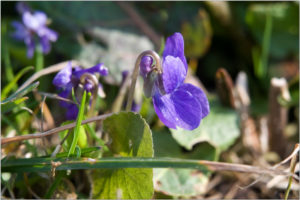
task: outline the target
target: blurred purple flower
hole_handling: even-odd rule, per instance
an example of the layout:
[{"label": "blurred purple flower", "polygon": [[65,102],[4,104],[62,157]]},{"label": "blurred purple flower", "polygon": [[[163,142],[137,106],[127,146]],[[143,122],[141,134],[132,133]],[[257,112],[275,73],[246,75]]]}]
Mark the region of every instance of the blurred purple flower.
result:
[{"label": "blurred purple flower", "polygon": [[[92,67],[87,69],[83,69],[79,67],[75,67],[72,71],[72,65],[70,61],[67,66],[57,73],[52,82],[57,88],[61,90],[60,94],[58,95],[64,98],[68,98],[71,97],[73,87],[75,92],[79,86],[81,77],[84,73],[95,74],[97,73],[103,76],[109,75],[108,74],[108,68],[104,67],[102,63],[100,63]],[[65,108],[67,109],[66,116],[67,119],[70,120],[76,119],[78,113],[78,109],[76,105],[74,104],[68,103],[64,101],[60,101],[60,105]],[[87,77],[86,76],[82,89],[88,91],[86,92],[91,92],[94,88],[93,80],[91,80]],[[102,87],[103,86],[99,83],[100,84],[96,86],[97,88],[98,94],[100,97],[104,97],[104,93]]]},{"label": "blurred purple flower", "polygon": [[[167,39],[163,55],[162,69],[163,73],[156,78],[150,92],[153,99],[154,108],[158,116],[163,123],[170,128],[176,129],[177,126],[188,130],[192,130],[198,127],[202,119],[208,115],[209,111],[209,103],[205,94],[201,89],[190,84],[184,83],[187,73],[188,68],[184,52],[184,41],[182,35],[179,33],[175,33]],[[144,64],[147,63],[153,63],[148,61],[140,65],[141,71],[149,70],[150,64]],[[148,73],[145,78],[147,78],[152,74]]]},{"label": "blurred purple flower", "polygon": [[32,58],[34,53],[36,40],[38,40],[41,46],[42,51],[45,55],[51,50],[51,46],[50,42],[54,42],[58,39],[58,33],[52,30],[47,27],[47,18],[46,14],[40,11],[35,11],[33,14],[25,3],[21,2],[17,4],[17,8],[18,12],[22,15],[22,22],[14,21],[13,20],[12,25],[15,29],[15,32],[13,33],[13,37],[18,40],[23,40],[27,47],[27,57]]}]

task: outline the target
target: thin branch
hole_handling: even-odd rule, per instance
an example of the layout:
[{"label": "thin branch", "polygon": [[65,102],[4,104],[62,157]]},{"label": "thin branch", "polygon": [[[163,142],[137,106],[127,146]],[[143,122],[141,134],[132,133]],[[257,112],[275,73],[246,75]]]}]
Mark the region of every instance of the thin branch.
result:
[{"label": "thin branch", "polygon": [[147,23],[143,18],[134,8],[129,2],[123,2],[119,1],[117,2],[116,2],[120,7],[131,19],[141,31],[151,39],[157,47],[160,47],[161,43],[160,37]]},{"label": "thin branch", "polygon": [[73,101],[69,99],[58,96],[60,95],[54,94],[43,92],[38,91],[38,93],[49,98],[50,98],[63,101],[73,104],[74,104],[76,105],[77,104]]},{"label": "thin branch", "polygon": [[[290,165],[290,173],[293,174],[295,173],[295,169],[297,162],[297,154],[296,154],[294,155],[293,155]],[[293,178],[291,175],[288,180],[288,184],[287,188],[285,192],[285,198],[283,199],[287,200],[288,198],[292,183],[293,179]],[[298,146],[299,148],[299,145]]]},{"label": "thin branch", "polygon": [[44,132],[44,124],[43,119],[44,121],[44,115],[43,117],[44,113],[44,106],[46,98],[46,96],[44,96],[42,100],[41,107],[41,132]]},{"label": "thin branch", "polygon": [[[19,88],[16,92],[17,92],[23,89],[42,76],[53,73],[57,72],[64,68],[70,61],[66,61],[64,62],[63,62],[50,66],[39,71],[34,74],[21,86]],[[75,60],[71,60],[71,61],[73,65],[71,66],[78,65],[79,65],[79,62]]]},{"label": "thin branch", "polygon": [[[1,138],[1,145],[13,142],[21,141],[26,140],[38,138],[45,137],[62,131],[73,128],[76,126],[76,122],[74,122],[63,126],[59,127],[46,131],[47,132],[37,133],[31,134],[18,136],[6,138]],[[90,118],[86,120],[82,121],[81,125],[97,121],[102,120],[112,115],[112,113],[110,113],[108,114],[101,115],[94,117]]]},{"label": "thin branch", "polygon": [[123,84],[119,90],[119,92],[113,103],[112,110],[112,112],[118,112],[120,111],[124,101],[126,94],[126,92],[129,87],[129,86],[131,79],[131,75],[129,72],[125,79]]}]

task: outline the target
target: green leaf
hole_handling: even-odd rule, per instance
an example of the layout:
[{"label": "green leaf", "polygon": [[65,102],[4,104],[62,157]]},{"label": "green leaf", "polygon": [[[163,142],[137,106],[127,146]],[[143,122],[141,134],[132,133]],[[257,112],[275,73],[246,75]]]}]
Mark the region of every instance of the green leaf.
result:
[{"label": "green leaf", "polygon": [[1,114],[4,114],[10,111],[17,106],[20,105],[20,104],[28,99],[28,97],[21,97],[23,98],[19,98],[4,104],[1,104]]},{"label": "green leaf", "polygon": [[[206,172],[200,172],[196,170],[190,169],[154,169],[154,185],[155,191],[161,192],[168,195],[176,197],[184,197],[188,198],[194,196],[200,195],[204,192],[209,179],[210,173]],[[163,157],[165,156],[177,158],[194,159],[212,160],[216,160],[217,156],[216,148],[206,142],[200,143],[195,146],[192,151],[182,151],[182,149],[174,139],[171,134],[167,131],[154,131],[153,133],[155,152],[155,157]]]},{"label": "green leaf", "polygon": [[208,13],[203,9],[199,9],[198,13],[197,14],[194,18],[193,20],[190,20],[182,24],[182,34],[184,38],[185,47],[186,51],[185,52],[187,57],[195,58],[202,57],[207,51],[210,46],[212,37],[212,30]]},{"label": "green leaf", "polygon": [[171,128],[172,135],[177,142],[184,147],[190,151],[194,145],[200,142],[204,142],[206,141],[213,145],[218,150],[223,151],[233,144],[235,140],[239,137],[240,133],[238,122],[238,115],[234,110],[220,106],[214,102],[210,102],[210,107],[211,109],[209,114],[206,118],[202,119],[201,123],[199,127],[191,131],[186,130],[179,128],[176,130]]},{"label": "green leaf", "polygon": [[192,196],[196,196],[202,194],[206,191],[206,186],[208,182],[209,178],[208,176],[202,173],[195,170],[185,169],[155,169],[154,172],[155,189],[158,191],[162,192],[165,194],[176,197],[183,197],[188,198]]},{"label": "green leaf", "polygon": [[8,93],[15,87],[17,87],[17,81],[27,72],[33,69],[33,68],[34,67],[30,66],[28,67],[27,67],[21,70],[13,79],[2,91],[1,96],[1,100],[5,99],[6,98]]},{"label": "green leaf", "polygon": [[[94,155],[98,154],[101,149],[101,147],[87,147],[89,148],[85,148],[81,149],[81,156],[84,157],[95,157]],[[69,152],[62,152],[64,153],[60,153],[56,154],[56,158],[62,158],[67,157],[68,153]],[[75,153],[74,155],[72,155],[70,156],[76,157]]]},{"label": "green leaf", "polygon": [[37,82],[36,82],[32,84],[31,84],[18,92],[15,93],[11,95],[7,98],[1,102],[1,104],[5,104],[11,101],[13,101],[24,96],[24,95],[28,93],[34,89],[37,88],[37,87],[39,84],[38,80]]},{"label": "green leaf", "polygon": [[80,132],[81,123],[83,119],[84,115],[84,110],[86,98],[86,91],[84,91],[81,101],[80,107],[76,122],[76,127],[75,125],[73,139],[71,146],[69,150],[68,157],[72,154],[74,154],[75,148],[77,144]]},{"label": "green leaf", "polygon": [[[138,168],[140,169],[128,168],[130,169],[114,169],[96,170],[92,172],[93,186],[92,194],[93,198],[108,199],[150,199],[153,194],[153,169]],[[104,120],[103,125],[104,131],[108,133],[112,139],[111,150],[114,155],[125,157],[153,157],[152,133],[148,125],[140,115],[129,112],[120,112]]]},{"label": "green leaf", "polygon": [[269,48],[271,56],[283,58],[288,55],[292,53],[298,56],[299,49],[298,45],[299,35],[299,15],[298,4],[293,2],[284,2],[280,3],[276,2],[277,3],[260,3],[252,4],[248,9],[246,15],[246,22],[255,38],[260,44],[263,44],[263,41],[265,26],[267,20],[267,16],[270,15],[272,19],[273,23],[272,30],[270,48]]},{"label": "green leaf", "polygon": [[38,157],[26,159],[26,158],[15,159],[13,158],[3,158],[1,161],[1,172],[47,172],[51,171],[52,167],[52,162],[58,162],[60,166],[56,167],[56,171],[63,170],[88,169],[109,169],[134,168],[144,169],[145,168],[187,168],[200,170],[204,172],[210,171],[208,170],[209,165],[205,161],[193,160],[170,158],[154,158],[132,157],[103,158],[99,159],[85,158],[70,158],[66,160],[66,158],[57,158],[53,159],[52,157],[44,158]]},{"label": "green leaf", "polygon": [[91,124],[84,124],[83,126],[85,129],[90,135],[90,137],[96,140],[99,146],[100,145],[102,149],[103,147],[103,151],[109,151],[108,147],[106,146],[104,141],[100,138],[98,138],[98,135],[97,137],[95,130],[89,125]]},{"label": "green leaf", "polygon": [[85,130],[86,129],[82,126],[80,126],[79,130],[78,141],[77,143],[80,148],[85,148],[87,145],[87,136]]}]

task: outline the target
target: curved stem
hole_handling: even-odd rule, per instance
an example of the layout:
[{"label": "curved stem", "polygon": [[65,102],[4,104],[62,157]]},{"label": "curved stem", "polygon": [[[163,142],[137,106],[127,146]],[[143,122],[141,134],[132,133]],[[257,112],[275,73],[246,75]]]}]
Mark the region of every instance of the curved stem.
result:
[{"label": "curved stem", "polygon": [[[37,79],[40,78],[40,77],[48,74],[57,72],[64,68],[70,61],[66,61],[48,67],[41,70],[32,75],[29,79],[20,86],[16,92],[18,92],[20,91],[29,85]],[[74,66],[79,65],[79,62],[74,60],[71,60],[72,64],[72,67],[76,67]]]},{"label": "curved stem", "polygon": [[155,51],[151,50],[147,50],[147,51],[142,52],[138,57],[135,63],[135,66],[132,75],[132,79],[130,88],[128,98],[126,107],[126,111],[131,111],[134,94],[134,92],[138,75],[139,75],[139,68],[141,60],[144,56],[151,56],[155,61],[155,66],[159,74],[163,73],[162,72],[161,61],[159,56]]}]

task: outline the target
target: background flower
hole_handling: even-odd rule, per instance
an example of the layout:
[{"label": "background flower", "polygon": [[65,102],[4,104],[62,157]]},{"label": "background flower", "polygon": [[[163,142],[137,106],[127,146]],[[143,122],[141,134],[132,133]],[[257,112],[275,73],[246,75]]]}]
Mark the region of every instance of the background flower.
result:
[{"label": "background flower", "polygon": [[38,40],[38,42],[41,46],[41,51],[45,54],[49,53],[51,49],[51,45],[50,42],[55,42],[58,37],[58,33],[52,30],[47,27],[47,17],[45,13],[40,11],[36,11],[32,13],[27,6],[23,3],[18,3],[17,8],[18,12],[22,15],[22,22],[14,21],[13,20],[12,25],[15,29],[15,32],[13,33],[13,37],[18,40],[23,40],[27,47],[27,57],[32,58],[34,53],[36,40]]},{"label": "background flower", "polygon": [[[87,69],[83,69],[79,67],[75,67],[72,71],[72,64],[70,61],[67,66],[57,73],[52,82],[57,88],[61,90],[60,94],[58,95],[64,98],[71,98],[72,89],[73,87],[75,92],[78,87],[79,87],[81,76],[86,73],[92,74],[96,74],[97,73],[103,76],[109,75],[108,74],[108,69],[102,65],[104,63],[100,63],[92,67]],[[68,103],[64,101],[60,101],[61,106],[66,108],[67,110],[66,114],[66,118],[70,120],[76,119],[78,113],[78,109],[76,105],[74,104]],[[91,92],[94,88],[93,81],[86,77],[84,82],[83,89],[87,91],[87,92]],[[104,97],[104,93],[102,87],[102,86],[99,82],[97,86],[98,94],[100,97]],[[80,101],[79,98],[78,101]]]}]

